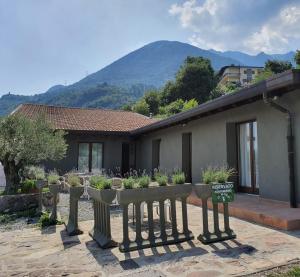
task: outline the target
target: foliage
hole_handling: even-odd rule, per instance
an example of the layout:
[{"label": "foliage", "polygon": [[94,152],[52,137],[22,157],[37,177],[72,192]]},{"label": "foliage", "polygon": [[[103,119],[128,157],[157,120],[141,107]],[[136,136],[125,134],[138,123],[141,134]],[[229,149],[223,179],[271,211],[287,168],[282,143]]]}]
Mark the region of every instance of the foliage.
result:
[{"label": "foliage", "polygon": [[175,172],[172,176],[172,183],[175,184],[184,184],[185,182],[185,174],[182,172],[180,171]]},{"label": "foliage", "polygon": [[23,117],[14,114],[1,119],[0,120],[0,162],[2,163],[6,177],[6,192],[10,193],[14,193],[17,191],[20,182],[19,171],[29,164],[37,164],[48,159],[53,161],[62,159],[66,155],[67,145],[64,139],[65,132],[61,131],[55,131],[49,123],[42,117],[38,118],[35,120],[29,120]]},{"label": "foliage", "polygon": [[295,55],[294,59],[297,65],[297,69],[298,67],[300,70],[300,50],[297,50]]},{"label": "foliage", "polygon": [[223,167],[218,167],[212,168],[214,167],[209,167],[202,172],[202,181],[206,184],[210,184],[214,182],[220,183],[224,183],[228,181],[228,179],[234,175],[235,174],[235,170],[233,168],[229,168],[225,166],[221,166]]},{"label": "foliage", "polygon": [[281,73],[287,70],[292,69],[292,63],[289,61],[270,60],[269,60],[265,63],[264,69],[267,71],[269,71],[275,74]]},{"label": "foliage", "polygon": [[150,183],[150,177],[146,175],[142,176],[137,179],[137,184],[139,188],[148,188]]},{"label": "foliage", "polygon": [[150,111],[149,106],[146,102],[145,99],[140,99],[142,100],[137,101],[133,107],[133,111],[137,113],[139,113],[146,116],[149,116]]},{"label": "foliage", "polygon": [[40,218],[38,222],[38,226],[42,228],[54,225],[60,225],[64,223],[61,221],[51,219],[50,216],[49,212],[44,212],[40,217]]},{"label": "foliage", "polygon": [[215,181],[216,178],[215,173],[215,169],[211,167],[209,167],[203,171],[202,174],[202,181],[206,184],[210,184]]},{"label": "foliage", "polygon": [[12,213],[0,213],[0,224],[6,224],[15,220],[22,217],[32,218],[36,216],[36,210],[34,207],[33,209],[23,210],[25,211],[20,211]]},{"label": "foliage", "polygon": [[68,174],[67,179],[68,184],[73,187],[79,186],[81,185],[80,180],[80,179],[77,175],[73,174]]},{"label": "foliage", "polygon": [[151,91],[146,92],[143,98],[144,98],[145,101],[149,108],[149,112],[153,114],[154,115],[158,113],[160,102],[160,95],[158,91],[154,90],[149,90]]},{"label": "foliage", "polygon": [[185,101],[183,106],[182,111],[186,111],[196,107],[199,105],[197,100],[195,99],[191,99],[187,101]]},{"label": "foliage", "polygon": [[164,174],[157,172],[159,173],[155,173],[154,177],[156,182],[160,185],[158,186],[166,186],[168,182],[168,176]]},{"label": "foliage", "polygon": [[21,184],[21,193],[28,193],[32,192],[36,189],[37,189],[36,185],[36,181],[34,180],[29,179],[25,179]]},{"label": "foliage", "polygon": [[45,178],[45,172],[43,167],[30,165],[31,166],[25,166],[24,171],[23,169],[23,174],[25,178],[27,178],[37,180],[44,180]]},{"label": "foliage", "polygon": [[135,179],[132,177],[128,177],[130,178],[126,178],[122,180],[123,185],[124,189],[133,189],[135,185]]},{"label": "foliage", "polygon": [[184,101],[181,99],[177,99],[177,100],[165,106],[159,108],[159,113],[162,114],[166,114],[168,116],[178,113],[182,111],[184,105]]},{"label": "foliage", "polygon": [[275,273],[267,275],[269,277],[300,277],[300,267],[298,266],[294,266],[294,267],[290,269],[286,272],[279,273]]},{"label": "foliage", "polygon": [[236,83],[230,82],[231,83],[223,84],[219,84],[211,91],[210,95],[210,99],[214,99],[227,94],[237,91],[240,87]]},{"label": "foliage", "polygon": [[124,104],[126,105],[123,105],[122,110],[127,111],[132,111],[132,105],[128,104]]},{"label": "foliage", "polygon": [[42,187],[42,192],[45,193],[46,193],[50,192],[49,187],[44,187],[43,189]]},{"label": "foliage", "polygon": [[57,184],[59,180],[59,175],[55,172],[57,171],[51,171],[48,175],[47,179],[49,184]]},{"label": "foliage", "polygon": [[112,180],[107,178],[103,176],[94,176],[92,177],[97,177],[92,180],[90,180],[90,184],[93,188],[101,190],[104,189],[111,189],[112,185]]},{"label": "foliage", "polygon": [[257,83],[259,82],[267,79],[274,75],[275,74],[271,71],[269,70],[264,70],[257,75],[255,77],[253,80],[253,83]]}]

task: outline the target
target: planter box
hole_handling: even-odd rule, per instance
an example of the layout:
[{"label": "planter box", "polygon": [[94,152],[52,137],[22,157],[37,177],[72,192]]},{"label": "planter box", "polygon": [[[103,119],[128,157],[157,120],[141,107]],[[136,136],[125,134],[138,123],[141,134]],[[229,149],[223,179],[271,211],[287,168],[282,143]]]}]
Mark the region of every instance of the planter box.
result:
[{"label": "planter box", "polygon": [[84,187],[82,186],[78,186],[74,187],[70,186],[67,183],[67,186],[69,194],[69,213],[68,222],[66,226],[66,228],[68,235],[72,236],[74,235],[78,235],[84,233],[79,229],[78,222],[78,201],[84,191]]},{"label": "planter box", "polygon": [[[120,252],[126,252],[145,248],[178,243],[193,239],[193,234],[188,230],[187,209],[186,200],[192,190],[192,184],[183,184],[181,185],[173,185],[144,188],[128,189],[118,190],[117,193],[118,203],[123,207],[123,241],[119,246]],[[130,241],[128,231],[128,207],[130,203],[134,204],[136,213],[136,237],[135,241]],[[148,220],[148,228],[149,232],[147,240],[143,238],[141,232],[141,211],[140,207],[142,202],[147,202]],[[154,233],[153,206],[154,200],[159,202],[160,234],[157,238]],[[171,206],[171,214],[172,234],[168,235],[166,231],[165,222],[165,200],[170,200]],[[177,228],[176,209],[176,201],[178,198],[182,204],[182,211],[183,229],[180,233]]]},{"label": "planter box", "polygon": [[236,238],[235,233],[230,228],[229,221],[228,204],[227,202],[223,203],[224,213],[224,231],[221,231],[219,227],[219,218],[218,203],[213,203],[213,211],[214,231],[210,233],[208,226],[208,209],[207,204],[208,198],[212,197],[212,184],[194,184],[193,188],[197,196],[197,197],[201,198],[202,206],[203,229],[203,233],[198,236],[198,238],[202,243],[207,244]]},{"label": "planter box", "polygon": [[94,224],[93,228],[89,233],[92,238],[98,243],[101,248],[109,248],[117,246],[117,243],[113,240],[111,236],[110,215],[110,205],[116,196],[116,191],[113,189],[108,189],[100,190],[90,187],[88,187],[87,191],[90,196],[93,200],[94,216]]}]

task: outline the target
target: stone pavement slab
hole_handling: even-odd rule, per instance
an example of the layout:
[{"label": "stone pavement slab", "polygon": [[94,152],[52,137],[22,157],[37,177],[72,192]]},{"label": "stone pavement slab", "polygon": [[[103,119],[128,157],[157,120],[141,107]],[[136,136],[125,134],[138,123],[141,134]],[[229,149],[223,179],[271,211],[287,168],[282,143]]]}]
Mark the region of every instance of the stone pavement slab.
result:
[{"label": "stone pavement slab", "polygon": [[[230,241],[208,245],[204,245],[196,239],[185,243],[135,251],[128,253],[120,253],[118,248],[103,250],[92,240],[88,233],[93,224],[92,220],[79,222],[84,232],[82,236],[68,237],[63,226],[54,226],[43,230],[32,228],[0,233],[0,276],[186,276],[190,277],[201,276],[236,276],[257,271],[262,268],[288,262],[294,259],[300,259],[300,231],[280,231],[249,223],[235,218],[231,218],[231,225],[237,235],[237,239]],[[188,205],[189,226],[196,238],[201,231],[201,216],[202,212],[200,207]],[[112,235],[117,242],[122,240],[121,216],[113,216],[112,221]],[[210,213],[210,221],[213,215]],[[134,238],[133,232],[130,237]]]}]

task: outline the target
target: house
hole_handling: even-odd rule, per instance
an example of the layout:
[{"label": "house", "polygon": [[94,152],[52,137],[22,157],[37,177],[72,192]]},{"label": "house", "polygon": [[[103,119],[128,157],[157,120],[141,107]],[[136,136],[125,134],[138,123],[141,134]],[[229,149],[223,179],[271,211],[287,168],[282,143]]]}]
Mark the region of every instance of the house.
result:
[{"label": "house", "polygon": [[249,66],[240,66],[232,65],[230,66],[225,66],[220,69],[219,73],[220,79],[219,83],[223,85],[225,85],[229,83],[233,83],[243,87],[249,85],[253,80],[263,69],[263,67]]},{"label": "house", "polygon": [[54,165],[63,171],[67,171],[75,168],[88,171],[99,168],[113,169],[120,166],[123,173],[127,172],[129,168],[145,169],[149,172],[155,168],[159,168],[170,172],[176,168],[182,169],[185,173],[188,181],[196,183],[201,181],[201,172],[205,167],[221,165],[225,163],[236,169],[238,173],[235,179],[236,191],[253,194],[259,194],[260,197],[290,202],[292,206],[296,206],[300,201],[300,70],[291,70],[275,76],[267,80],[205,103],[188,111],[180,113],[163,120],[158,121],[139,115],[130,112],[51,107],[36,105],[21,105],[15,112],[31,118],[44,112],[57,129],[68,130],[67,140],[70,145],[66,159]]}]

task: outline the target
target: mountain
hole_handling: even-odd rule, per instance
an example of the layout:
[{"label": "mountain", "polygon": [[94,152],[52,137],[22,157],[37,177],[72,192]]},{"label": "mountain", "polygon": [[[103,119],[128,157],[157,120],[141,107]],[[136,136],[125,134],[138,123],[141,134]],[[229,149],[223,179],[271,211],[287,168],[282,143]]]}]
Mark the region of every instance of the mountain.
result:
[{"label": "mountain", "polygon": [[221,56],[227,57],[239,61],[241,64],[251,66],[264,66],[265,62],[268,60],[274,60],[272,59],[281,60],[286,60],[292,62],[293,65],[295,65],[294,58],[295,52],[291,51],[285,54],[272,54],[270,55],[263,52],[260,53],[256,55],[250,55],[242,52],[236,51],[228,51],[222,52],[211,49],[210,51]]},{"label": "mountain", "polygon": [[0,99],[0,116],[9,113],[20,104],[25,102],[79,107],[119,108],[126,103],[135,101],[143,95],[146,90],[163,86],[169,80],[174,79],[176,73],[187,56],[201,56],[210,59],[213,67],[217,70],[224,66],[233,64],[238,65],[249,65],[262,66],[267,59],[274,58],[292,60],[294,53],[290,52],[286,54],[268,55],[263,53],[253,56],[241,52],[233,51],[220,52],[213,50],[204,50],[189,44],[175,41],[156,41],[138,49],[119,59],[109,65],[98,71],[69,86],[57,85],[50,88],[44,93],[28,96],[9,94],[3,95]]}]

